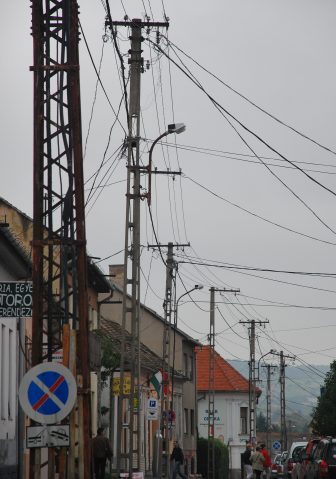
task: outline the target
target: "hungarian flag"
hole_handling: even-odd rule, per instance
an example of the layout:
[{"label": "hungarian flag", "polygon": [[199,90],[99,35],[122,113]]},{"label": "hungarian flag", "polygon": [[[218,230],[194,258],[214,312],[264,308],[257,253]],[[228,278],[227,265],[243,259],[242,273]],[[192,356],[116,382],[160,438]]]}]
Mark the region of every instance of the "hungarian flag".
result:
[{"label": "hungarian flag", "polygon": [[160,398],[161,394],[162,384],[163,382],[163,393],[165,396],[168,395],[169,385],[169,377],[167,372],[162,373],[160,369],[157,373],[150,378],[150,382],[154,387],[157,393],[158,398]]},{"label": "hungarian flag", "polygon": [[160,369],[157,373],[150,378],[150,382],[156,390],[158,398],[160,398],[161,389],[162,381],[162,373]]}]

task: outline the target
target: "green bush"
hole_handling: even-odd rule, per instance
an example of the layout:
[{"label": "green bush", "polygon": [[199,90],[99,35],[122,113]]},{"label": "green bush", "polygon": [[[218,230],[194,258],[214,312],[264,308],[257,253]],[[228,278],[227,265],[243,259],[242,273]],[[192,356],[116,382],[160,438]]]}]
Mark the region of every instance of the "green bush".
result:
[{"label": "green bush", "polygon": [[[219,440],[215,438],[214,442],[215,448],[215,479],[228,479],[229,475],[229,454],[228,447]],[[204,438],[199,438],[197,445],[197,472],[202,475],[202,477],[207,479],[208,457],[208,440]]]}]

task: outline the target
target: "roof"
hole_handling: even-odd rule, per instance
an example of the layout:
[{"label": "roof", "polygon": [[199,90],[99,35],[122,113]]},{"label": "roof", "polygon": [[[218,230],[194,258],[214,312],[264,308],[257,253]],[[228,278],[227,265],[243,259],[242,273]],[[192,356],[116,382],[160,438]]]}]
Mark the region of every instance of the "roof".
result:
[{"label": "roof", "polygon": [[[195,346],[199,346],[200,344],[198,340],[196,340],[180,329],[176,327],[176,332],[178,332],[184,339],[184,341],[191,343]],[[166,320],[155,311],[149,307],[142,303],[140,303],[140,307],[147,311],[157,319],[159,319],[162,323]],[[116,282],[112,280],[110,280],[113,289],[117,291],[121,294],[123,294],[123,290],[121,286]],[[127,295],[131,300],[131,295],[127,294]],[[111,269],[111,264],[110,267]],[[172,328],[173,330],[173,325]]]},{"label": "roof", "polygon": [[[162,358],[155,354],[155,353],[142,343],[140,345],[140,358],[141,368],[148,371],[148,372],[155,373],[161,369],[162,369]],[[115,346],[117,350],[120,350],[122,331],[121,325],[113,321],[101,318],[99,330],[109,337]],[[125,363],[126,368],[129,367],[129,362],[131,351],[131,335],[125,330],[126,355],[126,359]],[[174,377],[178,379],[185,379],[184,375],[175,370]]]},{"label": "roof", "polygon": [[[249,381],[215,351],[214,384],[214,390],[218,392],[238,392],[249,393]],[[196,348],[197,385],[197,391],[209,391],[209,370],[210,346],[203,346]]]},{"label": "roof", "polygon": [[[0,233],[7,241],[15,252],[19,255],[26,265],[30,272],[32,262],[30,252],[24,246],[17,234],[14,233],[9,223],[8,227],[0,227]],[[88,256],[87,258],[88,272],[88,279],[89,283],[97,292],[106,293],[111,291],[110,283],[105,276],[97,264]],[[31,224],[33,223],[33,219],[0,196],[0,203],[4,204],[11,209],[16,211],[25,221]]]}]

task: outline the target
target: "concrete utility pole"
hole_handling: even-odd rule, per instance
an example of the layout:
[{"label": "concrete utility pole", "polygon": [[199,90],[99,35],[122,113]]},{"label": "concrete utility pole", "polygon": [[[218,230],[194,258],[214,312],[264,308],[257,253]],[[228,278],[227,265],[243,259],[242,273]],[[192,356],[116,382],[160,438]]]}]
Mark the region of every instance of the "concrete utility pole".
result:
[{"label": "concrete utility pole", "polygon": [[256,439],[256,398],[257,378],[256,374],[257,370],[255,362],[255,328],[256,324],[260,325],[269,323],[269,320],[263,321],[249,320],[247,321],[240,321],[241,324],[250,324],[249,331],[250,356],[249,367],[249,412],[250,434],[250,440],[254,446],[255,445]]},{"label": "concrete utility pole", "polygon": [[215,425],[214,421],[215,415],[215,292],[239,293],[241,289],[222,289],[211,287],[210,290],[210,329],[208,338],[209,342],[209,375],[208,398],[208,456],[207,475],[207,479],[215,479],[215,448],[214,444],[215,434]]},{"label": "concrete utility pole", "polygon": [[267,380],[266,399],[267,403],[266,404],[266,415],[267,421],[266,440],[267,450],[270,451],[271,449],[271,434],[272,426],[271,405],[271,376],[273,373],[272,369],[275,369],[277,366],[269,364],[261,365],[267,369]]},{"label": "concrete utility pole", "polygon": [[[162,23],[145,21],[134,19],[130,21],[112,21],[109,11],[107,23],[111,30],[113,38],[115,34],[114,27],[119,26],[131,27],[130,70],[130,84],[128,114],[128,136],[127,140],[128,148],[125,241],[123,299],[120,374],[120,389],[118,407],[117,440],[117,476],[120,476],[121,469],[128,470],[130,478],[133,471],[140,471],[141,465],[141,432],[140,409],[141,384],[140,375],[140,270],[140,201],[148,195],[141,194],[140,173],[149,169],[140,165],[140,96],[141,74],[143,70],[143,62],[141,46],[143,40],[142,33],[142,28],[159,27],[169,28],[167,22]],[[131,349],[127,366],[131,376],[131,386],[129,394],[124,391],[124,382],[126,367],[125,361],[128,356],[125,341],[125,333],[127,326],[131,329]],[[126,436],[126,440],[122,441],[123,432]],[[132,305],[128,306],[129,297]]]},{"label": "concrete utility pole", "polygon": [[159,455],[158,468],[158,477],[169,477],[169,441],[171,434],[168,426],[172,424],[169,419],[170,409],[174,392],[172,389],[170,398],[169,383],[169,379],[171,376],[171,337],[173,322],[172,323],[174,309],[173,304],[173,297],[175,296],[176,276],[177,264],[174,260],[174,247],[179,248],[189,247],[191,243],[185,244],[174,244],[170,242],[166,245],[148,245],[148,248],[163,248],[167,247],[166,278],[166,282],[165,299],[163,303],[165,324],[163,336],[162,359],[162,377],[161,400],[161,411],[160,426],[162,438],[162,454]]},{"label": "concrete utility pole", "polygon": [[[77,382],[77,405],[70,417],[70,429],[71,447],[68,451],[64,449],[49,448],[47,460],[41,458],[41,448],[30,449],[29,479],[44,477],[55,478],[57,458],[59,478],[71,478],[88,479],[91,475],[90,426],[90,389],[87,268],[82,147],[78,43],[78,5],[76,0],[32,0],[32,31],[34,46],[34,65],[31,69],[34,74],[34,200],[32,255],[33,272],[32,367],[46,360],[50,362],[55,351],[63,349],[63,364],[71,370]],[[75,446],[76,441],[78,445],[77,452]]]},{"label": "concrete utility pole", "polygon": [[279,378],[280,386],[280,403],[281,425],[281,443],[282,451],[287,450],[287,437],[286,416],[286,412],[285,389],[285,370],[286,366],[285,361],[286,358],[290,359],[295,360],[295,356],[286,355],[281,350],[280,353],[273,353],[278,356],[279,356],[280,360],[280,374]]}]

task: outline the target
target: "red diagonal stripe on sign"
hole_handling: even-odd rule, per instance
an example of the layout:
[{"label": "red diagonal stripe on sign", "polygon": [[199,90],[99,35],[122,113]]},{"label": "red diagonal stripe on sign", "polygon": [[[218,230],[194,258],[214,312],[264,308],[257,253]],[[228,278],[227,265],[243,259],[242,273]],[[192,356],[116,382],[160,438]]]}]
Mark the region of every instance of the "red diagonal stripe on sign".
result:
[{"label": "red diagonal stripe on sign", "polygon": [[65,379],[64,376],[59,376],[59,377],[55,382],[49,389],[49,393],[45,393],[33,406],[33,410],[38,410],[49,398],[49,394],[50,392],[54,392]]}]

